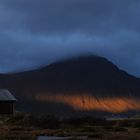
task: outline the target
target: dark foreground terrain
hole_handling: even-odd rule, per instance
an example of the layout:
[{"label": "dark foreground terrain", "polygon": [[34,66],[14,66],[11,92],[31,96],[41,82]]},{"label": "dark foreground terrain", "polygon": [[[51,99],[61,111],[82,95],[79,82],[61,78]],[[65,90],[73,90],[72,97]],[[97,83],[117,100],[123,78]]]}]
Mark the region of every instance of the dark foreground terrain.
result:
[{"label": "dark foreground terrain", "polygon": [[0,119],[0,140],[37,140],[37,137],[46,135],[49,136],[72,136],[71,140],[79,140],[81,139],[76,137],[81,136],[87,136],[86,140],[135,140],[139,140],[140,138],[140,121],[139,116],[136,116],[132,118],[122,119],[109,119],[109,120],[98,118],[89,117],[69,118],[56,118],[55,116],[51,115],[41,115],[39,116],[22,113],[17,113],[13,116],[1,116]]}]

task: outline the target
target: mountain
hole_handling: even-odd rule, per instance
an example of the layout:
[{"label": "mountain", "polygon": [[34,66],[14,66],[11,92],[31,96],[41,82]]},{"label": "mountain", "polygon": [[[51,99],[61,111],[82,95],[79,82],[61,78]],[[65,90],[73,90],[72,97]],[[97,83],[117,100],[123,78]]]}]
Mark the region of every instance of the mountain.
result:
[{"label": "mountain", "polygon": [[[101,99],[112,98],[140,98],[140,79],[133,76],[120,69],[115,65],[105,58],[102,57],[89,55],[90,56],[83,56],[69,59],[57,62],[36,70],[23,72],[14,74],[0,75],[0,88],[5,88],[10,90],[17,97],[19,101],[17,104],[18,108],[26,111],[30,111],[49,112],[53,112],[53,110],[59,113],[59,112],[64,112],[64,109],[68,113],[70,109],[72,111],[74,107],[74,97],[77,102],[80,101],[78,104],[82,103],[81,108],[87,107],[86,111],[89,111],[86,102],[85,98],[90,98],[94,97],[93,100],[97,99],[99,105],[101,106],[100,97]],[[83,110],[79,108],[80,112]],[[103,106],[105,103],[105,99],[104,101]],[[57,108],[60,110],[58,112]],[[106,111],[105,109],[102,111]]]}]

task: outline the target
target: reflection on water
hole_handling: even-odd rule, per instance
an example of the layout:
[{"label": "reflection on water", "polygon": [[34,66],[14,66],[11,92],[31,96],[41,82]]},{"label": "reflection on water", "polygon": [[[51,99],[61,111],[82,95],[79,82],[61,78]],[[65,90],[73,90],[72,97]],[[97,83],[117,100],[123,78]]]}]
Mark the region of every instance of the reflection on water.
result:
[{"label": "reflection on water", "polygon": [[97,98],[93,96],[83,95],[58,95],[42,94],[38,94],[36,97],[37,100],[44,102],[51,102],[62,103],[68,105],[72,107],[76,110],[85,111],[97,110],[101,111],[105,111],[115,113],[120,113],[125,112],[131,110],[140,110],[140,100],[135,98],[125,97],[111,97]]}]

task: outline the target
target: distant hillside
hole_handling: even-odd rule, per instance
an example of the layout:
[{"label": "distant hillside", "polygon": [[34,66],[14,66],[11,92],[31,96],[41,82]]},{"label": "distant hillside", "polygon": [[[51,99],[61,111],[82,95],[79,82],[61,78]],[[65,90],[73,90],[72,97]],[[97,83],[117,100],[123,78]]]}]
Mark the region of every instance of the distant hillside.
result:
[{"label": "distant hillside", "polygon": [[[121,70],[116,66],[106,59],[102,57],[94,56],[84,56],[57,62],[43,68],[36,70],[14,74],[4,75],[0,75],[0,82],[1,88],[6,88],[13,92],[19,100],[19,107],[23,108],[25,110],[31,110],[29,111],[35,110],[36,106],[40,111],[39,106],[43,106],[45,105],[46,109],[52,111],[55,107],[52,106],[52,102],[45,104],[41,102],[40,101],[36,101],[36,97],[38,97],[38,94],[61,95],[59,94],[68,95],[77,95],[79,96],[84,94],[92,96],[92,95],[97,98],[110,97],[140,97],[140,79],[137,78]],[[65,108],[63,103],[58,105],[55,101],[57,107]],[[27,108],[25,102],[31,104],[31,107]],[[45,109],[41,110],[45,112]],[[22,101],[22,106],[20,103]]]}]

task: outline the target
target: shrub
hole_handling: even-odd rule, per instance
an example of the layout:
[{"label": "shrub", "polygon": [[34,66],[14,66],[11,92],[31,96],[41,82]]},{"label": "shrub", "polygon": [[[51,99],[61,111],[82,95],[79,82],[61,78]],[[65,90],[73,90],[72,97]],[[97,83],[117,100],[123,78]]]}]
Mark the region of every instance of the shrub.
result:
[{"label": "shrub", "polygon": [[123,127],[113,127],[113,131],[118,132],[124,132],[129,131],[125,128]]},{"label": "shrub", "polygon": [[42,115],[36,120],[37,122],[36,121],[37,125],[37,126],[43,128],[56,129],[60,127],[60,122],[58,118],[52,115]]},{"label": "shrub", "polygon": [[101,139],[105,136],[101,133],[94,133],[96,134],[92,134],[88,135],[88,138],[92,138]]},{"label": "shrub", "polygon": [[97,132],[98,131],[96,127],[92,126],[86,126],[82,128],[81,127],[80,132]]}]

